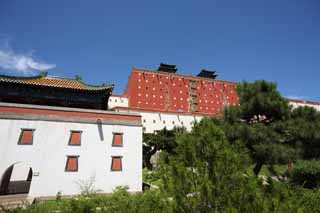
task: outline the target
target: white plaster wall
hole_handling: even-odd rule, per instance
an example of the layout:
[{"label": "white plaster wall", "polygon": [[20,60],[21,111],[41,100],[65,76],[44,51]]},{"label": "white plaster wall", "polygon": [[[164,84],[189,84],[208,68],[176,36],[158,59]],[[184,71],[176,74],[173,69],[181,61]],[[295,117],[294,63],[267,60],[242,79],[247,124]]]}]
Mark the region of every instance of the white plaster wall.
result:
[{"label": "white plaster wall", "polygon": [[124,97],[114,96],[110,96],[109,98],[108,105],[108,109],[111,109],[117,106],[122,107],[128,107],[128,98]]},{"label": "white plaster wall", "polygon": [[[0,119],[0,179],[5,171],[10,165],[19,162],[24,162],[32,167],[34,175],[38,173],[38,176],[33,176],[29,194],[30,197],[47,196],[54,196],[60,191],[65,195],[71,195],[80,193],[80,191],[76,181],[88,179],[94,175],[96,180],[95,184],[96,188],[101,190],[106,193],[111,192],[116,186],[125,185],[129,186],[130,191],[142,191],[142,128],[138,126],[106,125],[102,125],[103,140],[100,138],[97,124],[88,124],[57,122],[17,120],[12,120]],[[18,139],[20,134],[21,128],[30,128],[35,129],[33,145],[17,145]],[[67,155],[79,155],[79,168],[78,172],[65,172],[65,168]],[[70,130],[82,130],[82,142],[81,146],[68,146],[68,142],[70,134]],[[122,161],[123,170],[119,172],[111,172],[111,155],[123,156]],[[112,147],[112,132],[123,132],[123,147]]]},{"label": "white plaster wall", "polygon": [[153,133],[154,131],[163,129],[165,127],[170,130],[174,128],[175,126],[180,127],[185,127],[190,132],[193,126],[193,125],[196,121],[198,122],[200,121],[202,117],[198,116],[188,115],[181,115],[166,113],[146,112],[140,112],[140,113],[142,117],[142,123],[146,133]]},{"label": "white plaster wall", "polygon": [[289,102],[293,107],[294,108],[307,106],[315,108],[317,111],[320,111],[320,105],[317,105],[305,103],[290,102]]},{"label": "white plaster wall", "polygon": [[198,122],[203,118],[203,116],[187,115],[176,114],[172,113],[152,112],[144,112],[127,109],[118,109],[115,111],[130,113],[130,112],[139,113],[141,116],[141,121],[144,128],[144,132],[147,133],[154,133],[154,131],[160,130],[164,128],[165,127],[169,130],[173,129],[175,126],[184,127],[188,130],[186,131],[191,131],[192,128],[195,121]]}]

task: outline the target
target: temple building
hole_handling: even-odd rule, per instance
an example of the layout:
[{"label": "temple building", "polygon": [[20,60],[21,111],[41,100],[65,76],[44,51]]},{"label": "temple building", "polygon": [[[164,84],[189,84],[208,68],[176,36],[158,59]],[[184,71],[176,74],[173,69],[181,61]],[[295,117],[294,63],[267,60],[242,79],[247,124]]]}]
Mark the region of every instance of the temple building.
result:
[{"label": "temple building", "polygon": [[23,194],[30,199],[42,197],[55,197],[59,192],[63,195],[75,195],[81,193],[81,185],[93,180],[94,188],[102,193],[110,193],[118,186],[128,186],[130,192],[138,192],[142,190],[142,131],[141,118],[140,114],[117,112],[108,110],[108,100],[114,85],[106,85],[96,86],[86,84],[77,79],[54,77],[44,73],[38,76],[24,77],[0,76],[0,195],[10,196],[10,195]]},{"label": "temple building", "polygon": [[44,72],[39,75],[30,77],[20,77],[0,75],[0,102],[18,103],[39,105],[68,107],[79,108],[93,109],[106,110],[108,106],[108,99],[114,87],[114,84],[97,86],[86,84],[79,79],[63,78],[62,77],[48,76],[46,72]]},{"label": "temple building", "polygon": [[[111,95],[109,101],[109,108],[119,112],[130,112],[139,113],[142,117],[143,132],[148,133],[152,133],[164,128],[171,129],[175,127],[184,127],[188,130],[191,130],[194,123],[199,121],[204,117],[215,116],[221,113],[224,107],[231,105],[235,105],[239,104],[239,99],[236,90],[237,83],[223,80],[218,80],[216,72],[203,69],[196,75],[188,75],[177,73],[178,70],[176,65],[160,64],[159,68],[155,70],[151,70],[136,68],[132,69],[125,91],[123,95]],[[297,100],[288,100],[293,107],[302,106],[310,106],[320,111],[320,104],[316,102]]]},{"label": "temple building", "polygon": [[160,64],[158,70],[149,70],[137,68],[133,68],[131,73],[125,90],[124,95],[111,95],[109,102],[109,108],[119,112],[131,112],[140,113],[142,117],[142,122],[145,133],[150,133],[164,128],[171,129],[176,126],[184,127],[190,131],[194,122],[199,121],[206,116],[212,116],[220,114],[225,106],[238,104],[239,101],[236,92],[236,83],[228,81],[218,80],[215,71],[201,70],[197,76],[189,75],[179,74],[175,65]]}]

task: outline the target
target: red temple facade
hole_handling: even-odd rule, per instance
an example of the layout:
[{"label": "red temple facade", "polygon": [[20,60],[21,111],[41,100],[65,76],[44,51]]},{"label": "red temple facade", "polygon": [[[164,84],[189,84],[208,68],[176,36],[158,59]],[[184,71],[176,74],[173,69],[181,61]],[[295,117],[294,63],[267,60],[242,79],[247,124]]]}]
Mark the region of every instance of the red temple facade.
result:
[{"label": "red temple facade", "polygon": [[210,115],[215,115],[220,113],[224,106],[238,104],[239,100],[236,91],[236,83],[227,81],[217,80],[211,77],[205,77],[200,75],[201,73],[197,76],[178,74],[175,73],[175,71],[171,72],[167,70],[162,70],[160,65],[159,70],[148,70],[136,68],[133,68],[124,94],[128,99],[128,107],[132,109],[151,110],[155,110],[161,112],[174,112]]}]

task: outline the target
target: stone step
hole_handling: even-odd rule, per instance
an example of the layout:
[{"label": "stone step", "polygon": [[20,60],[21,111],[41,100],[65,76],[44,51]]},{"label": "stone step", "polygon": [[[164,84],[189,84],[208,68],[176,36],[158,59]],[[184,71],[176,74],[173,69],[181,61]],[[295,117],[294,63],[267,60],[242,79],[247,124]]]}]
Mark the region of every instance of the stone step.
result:
[{"label": "stone step", "polygon": [[28,194],[19,194],[15,195],[10,195],[0,196],[0,212],[1,212],[8,209],[23,208],[24,208],[29,205]]}]

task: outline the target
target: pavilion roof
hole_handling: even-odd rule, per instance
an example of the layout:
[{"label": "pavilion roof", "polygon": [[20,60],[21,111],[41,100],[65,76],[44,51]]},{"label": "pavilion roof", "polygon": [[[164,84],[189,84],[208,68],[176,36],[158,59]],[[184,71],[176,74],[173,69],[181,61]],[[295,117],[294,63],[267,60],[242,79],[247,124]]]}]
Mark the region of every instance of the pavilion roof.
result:
[{"label": "pavilion roof", "polygon": [[80,80],[77,79],[60,77],[47,75],[46,71],[36,76],[28,77],[9,76],[5,75],[0,75],[0,83],[9,83],[27,85],[41,86],[59,88],[65,88],[86,91],[94,91],[113,90],[114,86],[113,84],[92,85],[88,84],[85,83]]}]

